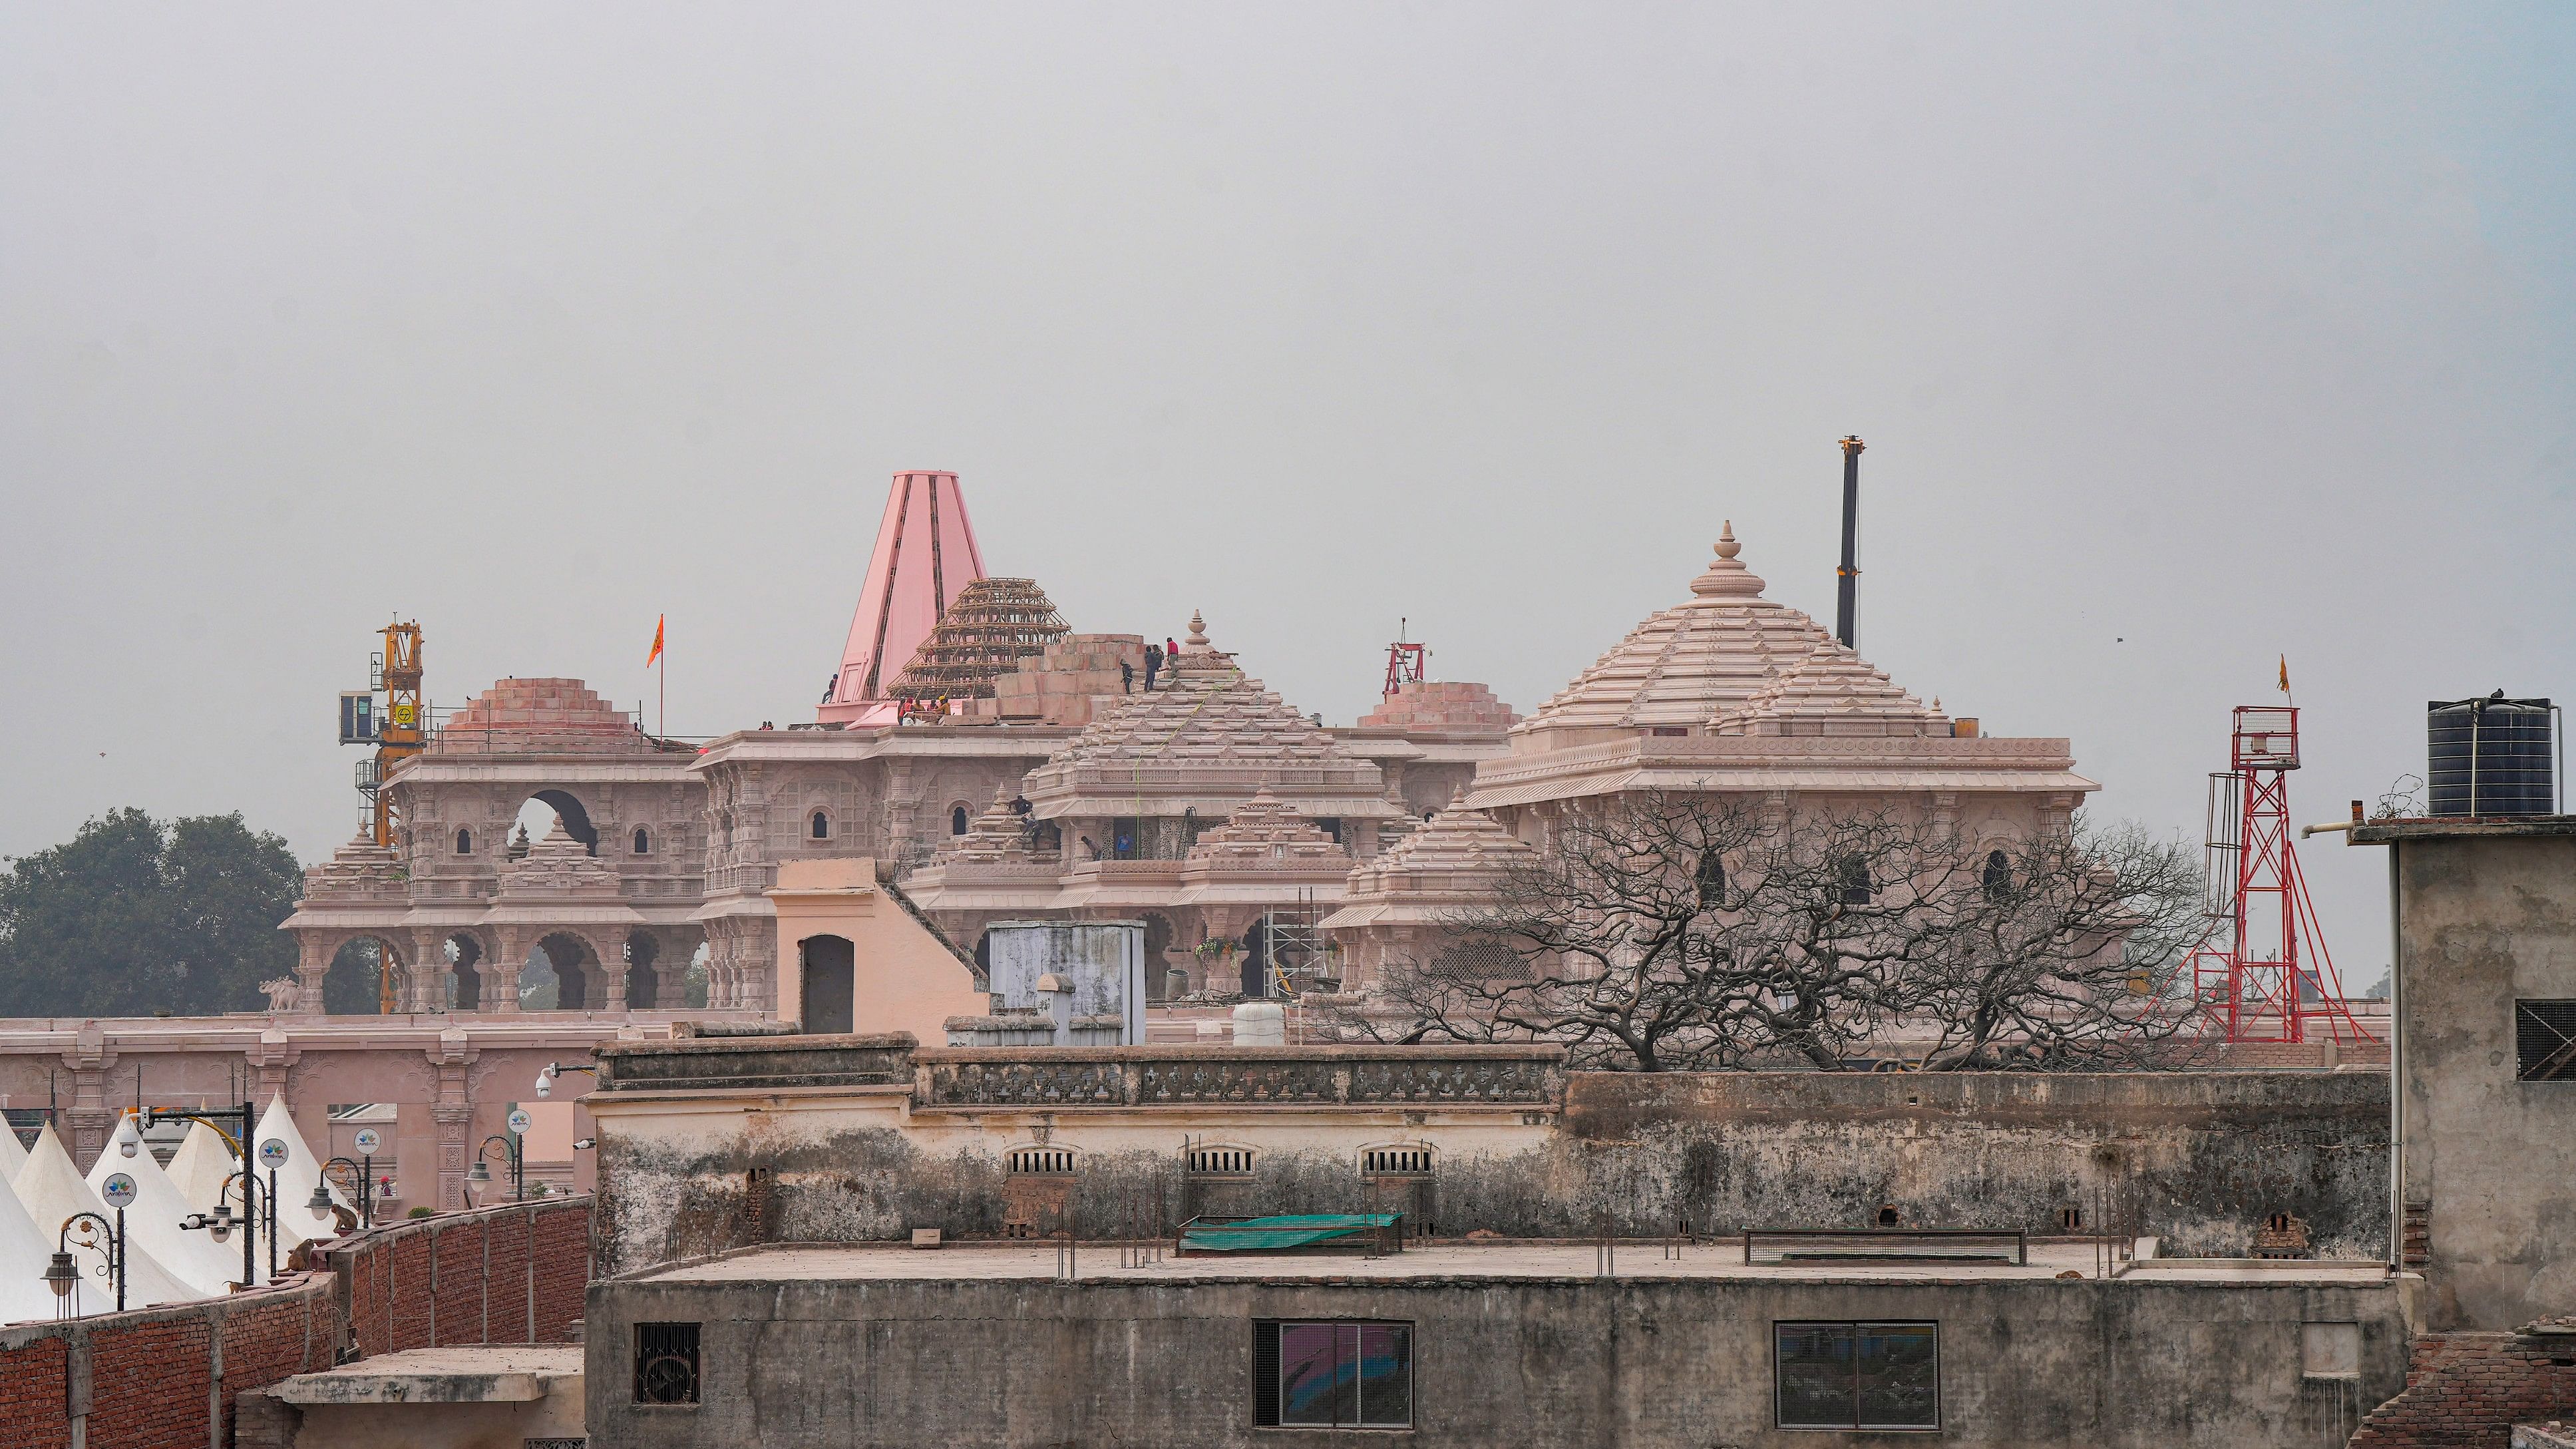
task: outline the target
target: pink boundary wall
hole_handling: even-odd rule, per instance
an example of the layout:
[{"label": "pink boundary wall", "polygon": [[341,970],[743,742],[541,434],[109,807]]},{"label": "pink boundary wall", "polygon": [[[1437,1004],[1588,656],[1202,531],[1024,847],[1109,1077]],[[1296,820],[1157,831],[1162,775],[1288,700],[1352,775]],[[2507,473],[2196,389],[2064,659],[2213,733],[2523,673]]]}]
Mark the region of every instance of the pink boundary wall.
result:
[{"label": "pink boundary wall", "polygon": [[967,582],[985,577],[982,560],[954,472],[912,471],[895,474],[844,652],[827,697],[817,710],[818,721],[845,725],[891,723],[895,713],[883,694],[932,632],[947,604]]}]

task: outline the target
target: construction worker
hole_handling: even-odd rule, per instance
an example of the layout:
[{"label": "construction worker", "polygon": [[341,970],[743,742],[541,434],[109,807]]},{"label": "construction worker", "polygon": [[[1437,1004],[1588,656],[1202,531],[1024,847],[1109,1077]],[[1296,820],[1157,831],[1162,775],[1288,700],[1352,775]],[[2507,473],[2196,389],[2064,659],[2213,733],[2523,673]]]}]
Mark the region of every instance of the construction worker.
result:
[{"label": "construction worker", "polygon": [[1164,650],[1149,643],[1144,650],[1145,672],[1145,685],[1147,692],[1153,691],[1155,678],[1165,659]]}]

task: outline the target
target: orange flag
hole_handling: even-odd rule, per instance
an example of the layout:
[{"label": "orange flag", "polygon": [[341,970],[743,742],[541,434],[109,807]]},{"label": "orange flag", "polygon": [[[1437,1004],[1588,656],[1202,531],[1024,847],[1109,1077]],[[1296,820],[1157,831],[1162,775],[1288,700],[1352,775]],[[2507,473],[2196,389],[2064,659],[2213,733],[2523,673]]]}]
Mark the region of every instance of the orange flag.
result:
[{"label": "orange flag", "polygon": [[664,647],[664,630],[665,616],[657,616],[657,624],[654,639],[645,666],[650,667],[661,657]]}]

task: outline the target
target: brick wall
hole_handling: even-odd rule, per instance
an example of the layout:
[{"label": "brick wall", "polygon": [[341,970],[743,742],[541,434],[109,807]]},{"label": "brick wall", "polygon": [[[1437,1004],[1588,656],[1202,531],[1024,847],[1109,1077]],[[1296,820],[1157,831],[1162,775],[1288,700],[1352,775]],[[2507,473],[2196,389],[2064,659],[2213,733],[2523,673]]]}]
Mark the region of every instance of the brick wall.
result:
[{"label": "brick wall", "polygon": [[[343,1359],[435,1344],[564,1342],[579,1319],[588,1272],[591,1199],[577,1197],[405,1221],[344,1239],[328,1250],[325,1269],[283,1277],[273,1286],[220,1299],[73,1321],[0,1328],[0,1444],[13,1449],[70,1449],[74,1417],[84,1417],[87,1443],[125,1449],[196,1449],[235,1443],[235,1400],[295,1374],[327,1368]],[[260,1438],[246,1423],[243,1444]]]},{"label": "brick wall", "polygon": [[2349,1442],[2353,1449],[2412,1449],[2416,1446],[2508,1446],[2512,1426],[2576,1414],[2576,1338],[2464,1332],[2420,1337],[2413,1344],[2406,1389],[2370,1414]]}]

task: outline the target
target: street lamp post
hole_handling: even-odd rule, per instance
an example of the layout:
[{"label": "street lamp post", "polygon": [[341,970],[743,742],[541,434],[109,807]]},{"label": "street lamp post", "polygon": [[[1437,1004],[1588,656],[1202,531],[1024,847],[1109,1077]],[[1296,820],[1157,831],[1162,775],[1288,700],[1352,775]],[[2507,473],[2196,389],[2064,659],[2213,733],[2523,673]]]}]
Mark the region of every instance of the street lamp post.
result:
[{"label": "street lamp post", "polygon": [[477,1186],[489,1185],[492,1180],[488,1156],[491,1146],[496,1142],[504,1145],[506,1163],[511,1175],[513,1201],[524,1200],[524,1159],[523,1146],[518,1133],[489,1135],[479,1146],[476,1159],[468,1174],[467,1183]]},{"label": "street lamp post", "polygon": [[128,1251],[124,1207],[134,1199],[133,1179],[121,1173],[108,1178],[106,1196],[116,1209],[114,1222],[99,1214],[82,1209],[64,1220],[58,1233],[58,1245],[42,1277],[58,1299],[57,1317],[75,1317],[78,1305],[73,1293],[80,1275],[71,1253],[75,1228],[81,1233],[77,1246],[103,1253],[102,1273],[113,1279],[116,1311],[123,1312],[127,1307]]},{"label": "street lamp post", "polygon": [[[273,1282],[276,1274],[276,1236],[275,1169],[264,1186],[253,1172],[237,1172],[228,1177],[220,1190],[217,1204],[211,1213],[193,1214],[181,1221],[182,1230],[207,1230],[216,1242],[223,1242],[238,1223],[245,1233],[246,1287],[251,1285],[247,1272],[252,1263],[255,1243],[263,1229],[268,1237],[269,1275]],[[242,1184],[243,1210],[237,1219],[232,1212],[229,1199],[235,1182]]]},{"label": "street lamp post", "polygon": [[319,1181],[306,1205],[318,1221],[328,1222],[334,1203],[330,1190],[329,1172],[332,1167],[344,1168],[355,1180],[355,1188],[351,1192],[361,1228],[372,1226],[372,1207],[374,1184],[372,1169],[372,1155],[364,1155],[363,1163],[335,1155],[321,1164],[324,1181]]},{"label": "street lamp post", "polygon": [[[142,1148],[141,1130],[181,1121],[204,1122],[225,1136],[235,1148],[239,1165],[236,1176],[250,1178],[252,1165],[250,1134],[255,1126],[253,1105],[246,1100],[233,1107],[189,1110],[147,1107],[125,1117],[114,1139],[118,1152],[128,1159],[136,1157]],[[243,1246],[243,1287],[256,1286],[256,1234],[246,1233]],[[229,1234],[229,1216],[219,1201],[217,1213],[225,1219],[222,1229],[213,1234],[219,1243]],[[214,1228],[216,1220],[200,1215],[198,1225]],[[270,1250],[274,1277],[275,1244],[272,1238]],[[250,1206],[249,1193],[245,1192],[245,1220]],[[225,1131],[226,1123],[234,1124],[235,1131]]]}]

